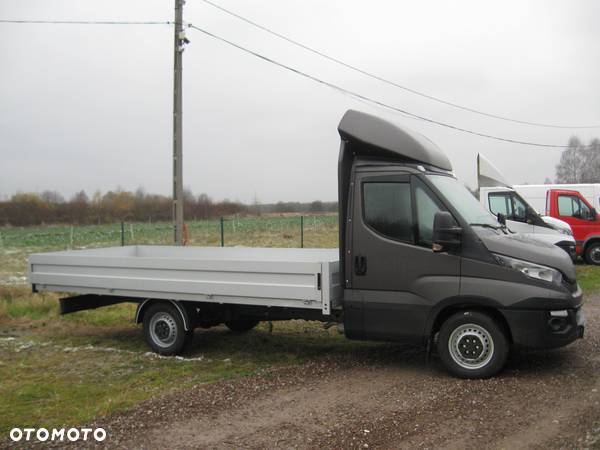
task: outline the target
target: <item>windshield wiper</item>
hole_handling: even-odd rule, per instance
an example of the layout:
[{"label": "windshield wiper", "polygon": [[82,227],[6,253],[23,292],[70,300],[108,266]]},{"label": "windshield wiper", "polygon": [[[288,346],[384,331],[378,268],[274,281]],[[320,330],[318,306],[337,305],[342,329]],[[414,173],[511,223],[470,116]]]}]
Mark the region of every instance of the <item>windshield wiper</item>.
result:
[{"label": "windshield wiper", "polygon": [[506,225],[498,224],[500,225],[496,226],[486,223],[471,223],[468,225],[473,226],[477,226],[485,228],[487,228],[495,230],[501,230],[504,234],[508,234],[509,231]]},{"label": "windshield wiper", "polygon": [[471,223],[468,225],[473,226],[480,226],[478,227],[488,228],[496,230],[503,228],[502,226],[495,226],[490,224],[484,223]]}]

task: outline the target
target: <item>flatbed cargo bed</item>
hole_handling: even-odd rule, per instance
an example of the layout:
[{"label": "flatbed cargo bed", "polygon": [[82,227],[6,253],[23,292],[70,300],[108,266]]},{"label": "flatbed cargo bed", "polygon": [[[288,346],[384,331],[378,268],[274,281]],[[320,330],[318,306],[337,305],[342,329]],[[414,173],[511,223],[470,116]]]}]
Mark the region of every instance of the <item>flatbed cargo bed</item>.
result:
[{"label": "flatbed cargo bed", "polygon": [[339,273],[339,254],[337,249],[262,248],[220,247],[137,246],[130,246],[31,254],[28,261],[29,279],[35,289],[83,294],[93,294],[126,297],[134,299],[166,299],[231,304],[320,309],[324,315],[329,315],[341,296]]}]

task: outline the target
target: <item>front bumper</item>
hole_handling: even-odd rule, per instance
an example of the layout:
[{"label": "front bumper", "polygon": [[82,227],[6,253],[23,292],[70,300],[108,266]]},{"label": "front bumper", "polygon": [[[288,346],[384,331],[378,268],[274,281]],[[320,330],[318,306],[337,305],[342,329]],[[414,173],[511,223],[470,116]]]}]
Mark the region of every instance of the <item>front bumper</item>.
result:
[{"label": "front bumper", "polygon": [[584,313],[582,309],[583,299],[581,289],[576,285],[575,291],[569,296],[561,300],[557,299],[548,299],[544,300],[548,309],[504,309],[502,312],[508,323],[512,337],[513,345],[526,348],[550,349],[565,346],[584,336],[586,322]]},{"label": "front bumper", "polygon": [[[585,329],[585,316],[581,307],[576,309],[560,310],[504,310],[503,313],[508,322],[512,336],[513,344],[518,347],[544,349],[556,348],[568,345],[578,339],[583,337]],[[553,312],[561,315],[552,315]]]}]

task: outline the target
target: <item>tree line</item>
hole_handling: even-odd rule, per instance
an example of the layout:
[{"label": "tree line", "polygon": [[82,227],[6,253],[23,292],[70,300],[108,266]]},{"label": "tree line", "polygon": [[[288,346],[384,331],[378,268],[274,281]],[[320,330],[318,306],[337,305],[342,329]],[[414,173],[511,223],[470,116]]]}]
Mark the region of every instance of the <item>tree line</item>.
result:
[{"label": "tree line", "polygon": [[[8,200],[0,202],[0,226],[24,226],[48,224],[98,224],[124,221],[133,222],[155,222],[172,220],[172,198],[167,196],[147,193],[142,188],[134,192],[121,190],[95,193],[90,198],[85,191],[80,191],[67,200],[57,191],[45,191],[41,193],[16,193]],[[328,202],[316,201],[308,203],[292,202],[281,202],[270,204],[260,204],[256,201],[251,205],[229,200],[214,201],[206,194],[195,195],[187,189],[184,193],[184,213],[186,220],[203,220],[235,215],[257,215],[273,213],[324,213],[337,211],[337,202]]]},{"label": "tree line", "polygon": [[560,161],[556,167],[556,183],[600,183],[600,139],[596,138],[590,140],[589,144],[585,145],[578,137],[574,136],[569,139],[567,148],[563,151]]}]

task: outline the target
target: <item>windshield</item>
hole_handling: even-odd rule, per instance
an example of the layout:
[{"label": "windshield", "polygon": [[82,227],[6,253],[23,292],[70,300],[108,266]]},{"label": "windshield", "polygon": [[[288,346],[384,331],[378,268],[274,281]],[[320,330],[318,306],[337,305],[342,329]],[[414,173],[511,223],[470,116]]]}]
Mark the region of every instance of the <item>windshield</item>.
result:
[{"label": "windshield", "polygon": [[427,177],[457,211],[462,217],[466,221],[471,225],[487,225],[495,227],[499,227],[500,225],[496,218],[482,206],[472,193],[469,192],[465,186],[453,177],[440,175],[428,175]]},{"label": "windshield", "polygon": [[516,199],[522,203],[526,208],[529,208],[529,211],[533,214],[537,215],[537,216],[541,217],[540,213],[532,206],[524,200],[522,196],[520,196],[516,191],[515,194],[515,199]]}]

